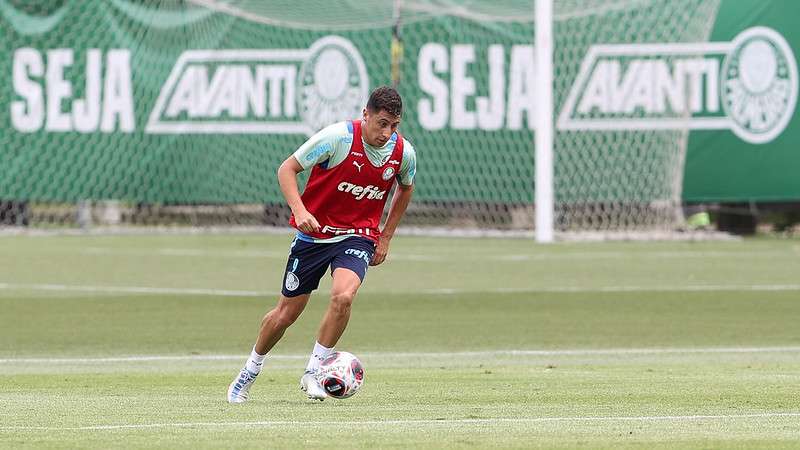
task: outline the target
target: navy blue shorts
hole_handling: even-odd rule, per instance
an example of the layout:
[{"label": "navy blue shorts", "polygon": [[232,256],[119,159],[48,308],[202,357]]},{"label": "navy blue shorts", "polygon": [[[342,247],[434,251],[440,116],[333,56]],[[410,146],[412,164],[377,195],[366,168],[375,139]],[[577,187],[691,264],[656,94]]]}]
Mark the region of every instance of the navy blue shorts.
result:
[{"label": "navy blue shorts", "polygon": [[363,283],[370,262],[375,251],[375,244],[368,239],[362,237],[354,236],[335,243],[318,243],[308,242],[295,237],[292,242],[283,281],[282,293],[286,298],[310,293],[318,288],[320,280],[330,266],[331,273],[338,268],[347,268],[356,273]]}]

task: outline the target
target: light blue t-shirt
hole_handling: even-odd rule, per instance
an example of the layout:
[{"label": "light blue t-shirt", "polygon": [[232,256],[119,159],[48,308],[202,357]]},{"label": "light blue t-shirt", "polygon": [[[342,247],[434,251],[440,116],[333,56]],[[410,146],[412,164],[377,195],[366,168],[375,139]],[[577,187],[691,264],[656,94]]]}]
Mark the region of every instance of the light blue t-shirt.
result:
[{"label": "light blue t-shirt", "polygon": [[[353,136],[349,122],[339,122],[324,128],[310,138],[293,154],[302,167],[307,170],[317,164],[327,161],[327,168],[332,168],[344,161],[350,152]],[[404,138],[402,159],[398,173],[399,182],[407,186],[412,185],[416,171],[416,156],[414,148],[409,141]],[[394,150],[397,136],[396,134],[382,147],[373,147],[362,140],[366,156],[373,165],[377,167],[383,166]]]},{"label": "light blue t-shirt", "polygon": [[[333,124],[321,130],[306,141],[293,155],[305,171],[317,164],[327,162],[327,168],[331,168],[343,162],[350,153],[353,138],[352,125],[347,121]],[[416,156],[414,148],[409,141],[404,138],[402,159],[398,173],[398,181],[404,185],[409,186],[413,184],[416,171]],[[382,147],[373,147],[362,140],[366,156],[374,166],[379,167],[383,166],[394,151],[397,136],[396,134]],[[327,243],[339,242],[350,235],[342,235],[327,239],[317,239],[298,231],[297,238],[306,242]]]}]

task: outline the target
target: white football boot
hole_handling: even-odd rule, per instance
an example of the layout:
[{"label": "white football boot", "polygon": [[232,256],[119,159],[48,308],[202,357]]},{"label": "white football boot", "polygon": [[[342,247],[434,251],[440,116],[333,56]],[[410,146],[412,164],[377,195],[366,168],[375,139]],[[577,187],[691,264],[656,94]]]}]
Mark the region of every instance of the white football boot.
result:
[{"label": "white football boot", "polygon": [[239,374],[229,386],[227,393],[227,402],[236,404],[243,403],[248,399],[249,390],[255,381],[258,374],[255,374],[249,371],[244,367]]},{"label": "white football boot", "polygon": [[322,387],[313,372],[306,371],[300,380],[300,389],[305,392],[309,399],[322,401],[329,396]]}]

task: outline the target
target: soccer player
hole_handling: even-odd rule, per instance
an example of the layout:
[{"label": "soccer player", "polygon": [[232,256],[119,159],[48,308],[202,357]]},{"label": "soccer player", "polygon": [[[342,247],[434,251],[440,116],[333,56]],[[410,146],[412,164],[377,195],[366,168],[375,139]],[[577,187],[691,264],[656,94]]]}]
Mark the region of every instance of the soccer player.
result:
[{"label": "soccer player", "polygon": [[[246,364],[228,388],[227,398],[230,403],[241,403],[246,401],[267,354],[281,338],[288,327],[299,317],[320,280],[330,267],[332,282],[329,305],[322,319],[315,344],[300,383],[301,388],[310,399],[323,400],[328,396],[315,377],[322,360],[332,352],[347,325],[353,300],[366,275],[368,266],[383,264],[389,250],[390,242],[413,194],[416,158],[414,147],[397,132],[402,116],[402,99],[395,89],[383,86],[372,91],[360,120],[341,122],[328,126],[313,136],[281,164],[278,170],[278,182],[292,213],[290,224],[298,230],[291,244],[280,297],[276,306],[264,316],[258,337]],[[379,229],[382,213],[390,191],[396,180],[397,186],[384,227]],[[297,173],[311,168],[311,175],[301,197],[298,189]]]}]

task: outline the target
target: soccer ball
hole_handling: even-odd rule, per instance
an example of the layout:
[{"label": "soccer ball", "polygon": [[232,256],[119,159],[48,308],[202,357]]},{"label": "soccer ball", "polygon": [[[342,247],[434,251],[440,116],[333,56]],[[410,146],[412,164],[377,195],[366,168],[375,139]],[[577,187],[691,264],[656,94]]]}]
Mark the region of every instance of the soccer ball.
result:
[{"label": "soccer ball", "polygon": [[331,354],[320,363],[320,368],[317,374],[317,378],[320,384],[329,396],[333,398],[340,399],[348,398],[357,393],[364,381],[364,371],[363,366],[359,359],[351,353],[340,351],[336,351]]}]

